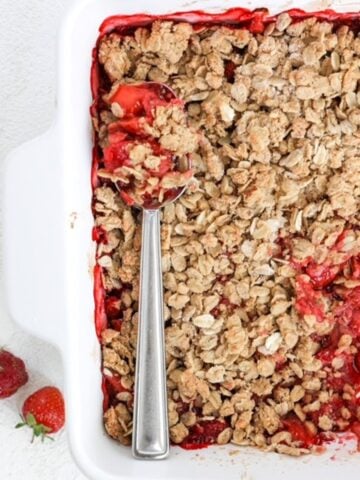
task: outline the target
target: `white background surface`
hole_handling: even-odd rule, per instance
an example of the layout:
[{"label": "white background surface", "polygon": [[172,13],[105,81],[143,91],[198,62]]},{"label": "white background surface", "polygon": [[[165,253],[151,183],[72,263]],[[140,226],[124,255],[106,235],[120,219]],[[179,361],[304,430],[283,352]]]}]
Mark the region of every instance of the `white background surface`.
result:
[{"label": "white background surface", "polygon": [[[64,11],[74,0],[0,0],[0,163],[11,149],[43,132],[51,123],[55,106],[55,63],[56,35],[61,17]],[[24,399],[37,388],[49,384],[62,385],[62,371],[60,358],[55,349],[19,331],[9,319],[0,300],[0,345],[19,355],[26,363],[30,378],[29,383],[10,399],[0,401],[0,476],[2,480],[86,480],[73,462],[68,448],[65,430],[56,436],[56,441],[30,444],[31,434],[27,429],[15,430],[14,426],[19,419],[18,413]],[[26,233],[23,240],[26,249]]]}]

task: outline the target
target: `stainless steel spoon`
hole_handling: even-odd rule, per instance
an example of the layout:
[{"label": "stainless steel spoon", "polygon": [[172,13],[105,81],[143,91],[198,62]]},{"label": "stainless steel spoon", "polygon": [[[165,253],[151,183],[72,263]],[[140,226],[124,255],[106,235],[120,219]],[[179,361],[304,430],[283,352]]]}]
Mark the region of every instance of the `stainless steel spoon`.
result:
[{"label": "stainless steel spoon", "polygon": [[[182,195],[186,187],[177,190],[175,195],[161,205],[152,206],[148,208],[138,205],[133,205],[142,209],[142,239],[140,277],[139,315],[135,385],[132,448],[133,456],[138,459],[165,459],[169,453],[168,413],[167,402],[164,327],[163,283],[162,279],[160,229],[160,208],[166,204],[174,201]],[[167,99],[176,98],[174,93],[168,86],[151,82],[151,86],[164,92],[165,88]],[[187,166],[179,165],[179,171],[189,168],[189,160]]]},{"label": "stainless steel spoon", "polygon": [[165,355],[163,305],[163,287],[161,265],[160,225],[160,209],[153,210],[143,209],[140,279],[139,319],[135,387],[132,451],[135,458],[150,459],[163,459],[169,455],[169,445]]}]

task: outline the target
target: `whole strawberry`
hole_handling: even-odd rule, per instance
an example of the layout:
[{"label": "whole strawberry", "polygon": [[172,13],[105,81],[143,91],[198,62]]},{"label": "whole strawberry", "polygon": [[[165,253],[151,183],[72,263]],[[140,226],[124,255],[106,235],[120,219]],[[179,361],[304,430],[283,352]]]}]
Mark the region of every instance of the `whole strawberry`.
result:
[{"label": "whole strawberry", "polygon": [[19,358],[15,356],[11,353],[5,350],[0,349],[0,399],[6,398],[12,395],[22,386],[28,381],[28,374],[27,374],[24,362]]},{"label": "whole strawberry", "polygon": [[35,392],[25,400],[22,410],[22,422],[15,426],[18,428],[28,425],[33,431],[33,437],[41,437],[42,441],[46,436],[47,438],[49,433],[55,433],[63,427],[65,422],[65,409],[64,400],[62,394],[58,388],[50,386],[46,386]]}]

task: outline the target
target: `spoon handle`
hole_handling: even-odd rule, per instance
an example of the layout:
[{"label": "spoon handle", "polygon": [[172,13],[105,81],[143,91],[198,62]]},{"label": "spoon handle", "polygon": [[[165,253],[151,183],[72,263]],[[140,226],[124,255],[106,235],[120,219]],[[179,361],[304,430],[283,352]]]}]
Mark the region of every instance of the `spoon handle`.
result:
[{"label": "spoon handle", "polygon": [[168,456],[169,450],[168,418],[167,403],[163,305],[163,290],[161,260],[160,227],[160,211],[143,209],[140,285],[139,316],[135,388],[133,438],[132,447],[133,457],[141,459],[162,459]]}]

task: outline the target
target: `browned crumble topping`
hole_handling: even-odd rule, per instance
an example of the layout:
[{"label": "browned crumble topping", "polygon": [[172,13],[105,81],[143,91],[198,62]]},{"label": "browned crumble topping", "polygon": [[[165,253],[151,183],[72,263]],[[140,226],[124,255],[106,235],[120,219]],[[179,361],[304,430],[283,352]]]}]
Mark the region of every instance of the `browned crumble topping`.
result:
[{"label": "browned crumble topping", "polygon": [[[320,344],[310,335],[330,333],[332,326],[325,322],[317,322],[313,315],[300,316],[294,306],[295,269],[283,255],[280,239],[292,238],[292,257],[299,262],[310,256],[320,263],[326,258],[339,235],[348,225],[359,226],[360,180],[360,37],[345,26],[334,28],[332,24],[311,19],[292,24],[289,15],[283,14],[259,36],[242,29],[211,27],[196,31],[188,24],[154,23],[151,29],[138,28],[133,36],[120,37],[116,33],[105,36],[100,44],[99,57],[111,82],[157,81],[167,83],[185,103],[191,127],[202,134],[198,147],[182,140],[182,131],[172,131],[167,120],[159,116],[150,130],[165,147],[194,151],[192,158],[197,182],[179,201],[164,208],[162,219],[162,240],[170,432],[171,439],[176,445],[185,439],[193,425],[200,420],[224,419],[228,426],[216,439],[219,444],[249,445],[296,456],[309,452],[283,427],[282,419],[292,412],[312,432],[341,430],[350,416],[345,408],[336,424],[326,415],[321,415],[317,426],[310,419],[310,413],[318,410],[333,395],[324,382],[340,367],[333,361],[332,372],[325,371],[316,355]],[[120,375],[125,388],[131,391],[133,384],[138,302],[140,233],[140,214],[126,207],[112,187],[104,183],[95,190],[95,224],[107,232],[108,243],[98,245],[99,264],[103,267],[105,288],[108,292],[120,290],[121,332],[110,329],[103,331],[103,365],[108,375]],[[130,443],[132,395],[125,391],[117,394],[116,406],[110,406],[104,417],[107,433],[124,444]],[[355,229],[343,246],[343,251],[360,253],[360,231]],[[343,334],[337,346],[345,351],[355,348],[350,338]],[[108,115],[122,116],[115,108],[100,113],[100,133]],[[234,76],[227,75],[229,65],[233,66]]]}]

